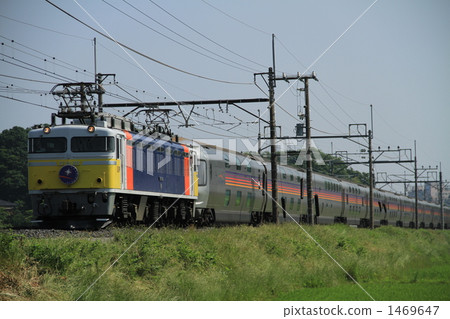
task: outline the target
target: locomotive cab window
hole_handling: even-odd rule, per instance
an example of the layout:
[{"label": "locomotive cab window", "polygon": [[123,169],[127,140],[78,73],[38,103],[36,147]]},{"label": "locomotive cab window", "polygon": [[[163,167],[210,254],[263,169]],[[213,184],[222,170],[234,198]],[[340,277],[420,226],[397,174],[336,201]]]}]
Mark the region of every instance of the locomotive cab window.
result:
[{"label": "locomotive cab window", "polygon": [[73,137],[71,140],[71,152],[115,152],[115,144],[114,137],[100,137],[96,136],[94,137]]},{"label": "locomotive cab window", "polygon": [[65,137],[53,137],[49,138],[29,138],[29,153],[65,153],[67,149],[67,141]]}]

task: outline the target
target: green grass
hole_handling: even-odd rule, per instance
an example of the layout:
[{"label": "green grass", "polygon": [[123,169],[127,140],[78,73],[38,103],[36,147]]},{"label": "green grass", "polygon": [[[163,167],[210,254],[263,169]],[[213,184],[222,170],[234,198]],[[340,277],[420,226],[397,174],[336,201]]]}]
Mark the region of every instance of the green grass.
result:
[{"label": "green grass", "polygon": [[298,301],[302,300],[315,301],[339,301],[343,300],[364,301],[372,301],[371,297],[378,301],[421,301],[425,300],[442,301],[446,301],[450,300],[450,288],[448,282],[443,282],[429,283],[425,282],[417,283],[397,283],[384,282],[380,283],[367,283],[362,285],[364,289],[371,295],[369,296],[355,284],[345,284],[334,287],[320,288],[307,288],[280,295],[278,300],[292,300]]},{"label": "green grass", "polygon": [[[368,300],[368,296],[296,225],[266,225],[258,228],[243,226],[206,229],[172,229],[150,230],[89,290],[82,296],[81,300]],[[344,225],[304,227],[376,300],[450,300],[450,231],[415,230],[384,227],[373,230],[351,228]],[[106,240],[66,237],[41,239],[25,238],[7,233],[0,233],[0,300],[75,300],[119,257],[142,232],[143,228],[113,230],[114,237]]]}]

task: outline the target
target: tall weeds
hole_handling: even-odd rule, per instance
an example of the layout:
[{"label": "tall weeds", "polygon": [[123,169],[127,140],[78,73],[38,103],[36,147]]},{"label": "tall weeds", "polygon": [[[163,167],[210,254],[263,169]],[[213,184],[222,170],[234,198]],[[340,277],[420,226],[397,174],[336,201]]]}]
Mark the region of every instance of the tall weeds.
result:
[{"label": "tall weeds", "polygon": [[[348,273],[343,272],[333,260],[296,225],[266,225],[258,228],[243,226],[206,229],[172,229],[150,230],[117,261],[94,286],[82,296],[81,300],[276,300],[290,292],[311,288],[325,289],[353,283],[353,278],[361,283],[450,283],[450,235],[448,231],[414,230],[384,227],[373,230],[351,228],[344,225],[304,227],[310,234]],[[34,239],[21,237],[10,233],[0,233],[0,300],[75,300],[135,241],[144,229],[133,229],[116,229],[112,239],[71,238],[70,234],[62,238]]]}]

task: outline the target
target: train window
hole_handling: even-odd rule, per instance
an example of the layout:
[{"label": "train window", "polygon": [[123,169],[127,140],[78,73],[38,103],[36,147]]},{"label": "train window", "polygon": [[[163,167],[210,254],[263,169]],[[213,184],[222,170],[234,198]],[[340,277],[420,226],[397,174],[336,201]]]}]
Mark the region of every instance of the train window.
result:
[{"label": "train window", "polygon": [[248,193],[247,196],[247,200],[246,204],[247,208],[251,208],[253,205],[253,193]]},{"label": "train window", "polygon": [[120,159],[121,150],[120,149],[120,138],[116,138],[116,158],[119,159]]},{"label": "train window", "polygon": [[290,181],[293,181],[294,180],[294,176],[292,175],[290,175]]},{"label": "train window", "polygon": [[251,172],[252,170],[250,162],[249,162],[246,169],[247,169],[247,172]]},{"label": "train window", "polygon": [[237,156],[236,158],[236,170],[241,170],[241,163],[239,158]]},{"label": "train window", "polygon": [[29,138],[29,153],[62,153],[66,152],[67,148],[67,141],[65,137],[54,137],[50,138]]},{"label": "train window", "polygon": [[115,146],[114,137],[102,137],[96,136],[94,137],[73,137],[71,140],[71,151],[74,152],[114,152]]},{"label": "train window", "polygon": [[200,160],[198,175],[198,185],[201,186],[205,186],[207,183],[207,165],[205,160]]},{"label": "train window", "polygon": [[231,190],[227,190],[225,191],[224,206],[228,206],[230,202],[231,194]]},{"label": "train window", "polygon": [[235,204],[236,206],[240,206],[241,203],[242,193],[241,191],[237,191]]},{"label": "train window", "polygon": [[301,206],[301,200],[299,197],[297,200],[297,209],[300,210]]},{"label": "train window", "polygon": [[223,158],[225,163],[225,167],[228,168],[230,167],[229,161],[229,157],[227,153],[224,152],[223,154]]},{"label": "train window", "polygon": [[294,198],[291,198],[290,201],[290,210],[292,211],[294,207]]},{"label": "train window", "polygon": [[283,172],[282,174],[282,178],[285,179],[286,179],[286,173]]}]

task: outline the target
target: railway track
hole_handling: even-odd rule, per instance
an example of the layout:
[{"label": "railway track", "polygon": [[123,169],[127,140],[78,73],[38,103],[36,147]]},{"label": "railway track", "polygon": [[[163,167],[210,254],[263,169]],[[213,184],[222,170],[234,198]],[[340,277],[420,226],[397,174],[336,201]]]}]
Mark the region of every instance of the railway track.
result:
[{"label": "railway track", "polygon": [[113,238],[114,234],[113,232],[114,228],[108,229],[103,229],[94,231],[78,230],[45,229],[25,228],[23,229],[15,229],[11,230],[7,229],[1,229],[0,232],[8,232],[12,231],[14,234],[21,235],[28,238],[58,238],[62,237],[71,238],[82,238],[97,239]]}]

